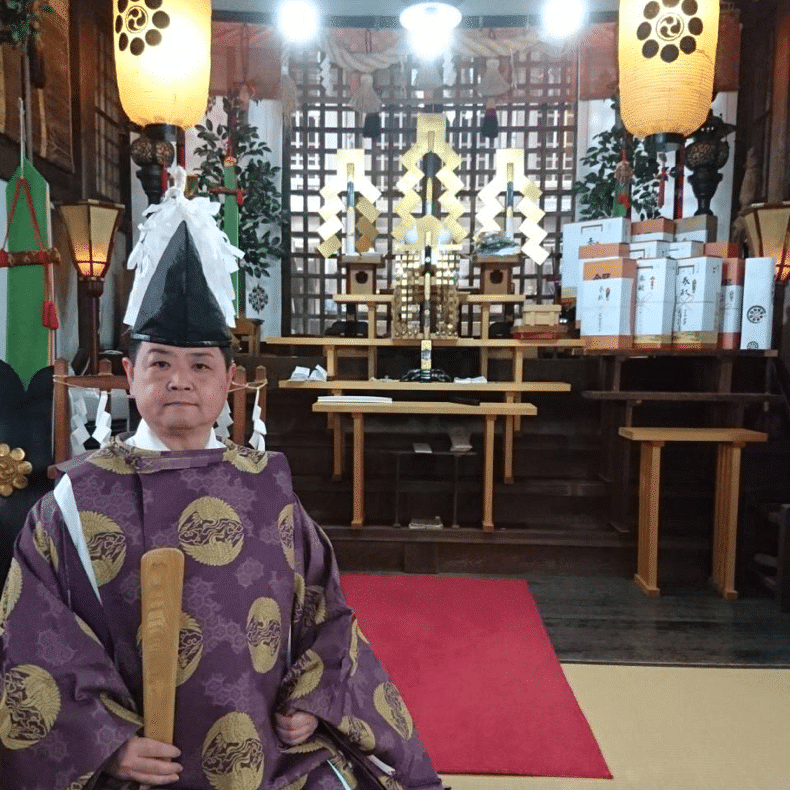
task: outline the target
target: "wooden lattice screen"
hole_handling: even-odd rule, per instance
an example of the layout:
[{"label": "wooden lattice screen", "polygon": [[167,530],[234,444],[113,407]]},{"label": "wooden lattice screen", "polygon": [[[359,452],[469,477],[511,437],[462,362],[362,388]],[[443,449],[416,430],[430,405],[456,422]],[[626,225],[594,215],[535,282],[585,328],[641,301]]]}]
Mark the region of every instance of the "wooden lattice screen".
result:
[{"label": "wooden lattice screen", "polygon": [[[410,61],[375,73],[375,88],[383,101],[381,137],[373,141],[362,138],[361,118],[346,105],[349,90],[340,68],[332,65],[331,96],[322,83],[320,70],[321,54],[314,51],[290,60],[290,72],[300,92],[301,109],[296,113],[290,136],[286,135],[286,172],[290,186],[291,248],[290,303],[290,328],[295,334],[319,334],[342,313],[331,296],[342,291],[342,274],[335,259],[324,259],[317,250],[321,188],[334,171],[334,154],[338,148],[366,148],[368,175],[382,192],[376,252],[392,258],[393,208],[401,196],[394,187],[402,172],[400,157],[416,139],[416,119],[425,95],[412,87],[420,64]],[[576,150],[576,58],[572,55],[551,55],[536,49],[512,57],[518,87],[513,98],[498,107],[499,130],[498,147],[524,147],[527,174],[542,189],[543,226],[549,234],[543,245],[552,254],[541,268],[528,260],[514,273],[516,290],[551,302],[559,259],[560,227],[573,217]],[[469,211],[459,220],[470,232],[465,252],[478,229],[475,223],[476,195],[493,175],[495,145],[478,134],[485,103],[475,91],[485,67],[485,58],[453,58],[457,81],[430,101],[441,104],[448,121],[448,134],[453,148],[463,159],[457,172],[465,187],[458,195]],[[475,287],[465,255],[460,272],[460,288]],[[379,287],[391,287],[391,266],[381,268]],[[478,317],[470,312],[462,318],[471,325]],[[382,324],[378,331],[390,331]]]}]

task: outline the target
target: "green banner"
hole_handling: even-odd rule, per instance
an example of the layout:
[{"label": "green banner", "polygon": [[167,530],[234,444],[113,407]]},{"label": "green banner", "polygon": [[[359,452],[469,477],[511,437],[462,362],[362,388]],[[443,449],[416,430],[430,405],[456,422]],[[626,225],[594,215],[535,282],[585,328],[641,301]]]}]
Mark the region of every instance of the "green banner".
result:
[{"label": "green banner", "polygon": [[[26,387],[37,371],[49,364],[49,330],[42,325],[42,303],[45,296],[45,278],[43,266],[39,265],[12,267],[8,271],[7,344],[6,361],[13,367]],[[24,188],[20,189],[13,220],[10,215],[16,187],[22,173],[22,168],[18,168],[7,186],[7,208],[9,223],[8,252],[17,252],[39,248]],[[23,165],[25,178],[29,185],[34,209],[45,247],[49,247],[49,185],[41,175],[26,158]]]},{"label": "green banner", "polygon": [[[226,190],[233,190],[233,192],[226,192],[224,199],[224,230],[232,245],[238,246],[239,238],[239,205],[236,191],[238,188],[235,165],[231,164],[224,166],[224,180],[223,185]],[[231,274],[234,292],[234,303],[236,314],[239,317],[241,301],[239,290],[239,272],[235,272]]]}]

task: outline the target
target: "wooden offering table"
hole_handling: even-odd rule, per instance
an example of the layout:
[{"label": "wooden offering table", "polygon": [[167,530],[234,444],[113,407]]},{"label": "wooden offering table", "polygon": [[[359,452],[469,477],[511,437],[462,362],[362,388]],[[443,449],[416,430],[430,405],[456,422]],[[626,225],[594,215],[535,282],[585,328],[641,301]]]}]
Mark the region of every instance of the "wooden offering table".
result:
[{"label": "wooden offering table", "polygon": [[347,401],[323,401],[313,404],[313,411],[336,415],[350,414],[353,422],[353,502],[352,527],[359,529],[363,526],[365,516],[364,495],[364,415],[369,414],[437,414],[449,416],[479,416],[484,418],[482,522],[484,530],[490,532],[494,530],[493,515],[493,481],[495,421],[497,417],[534,416],[538,413],[534,405],[523,403],[482,403],[478,405],[459,404],[450,402],[435,402],[417,401],[358,403]]},{"label": "wooden offering table", "polygon": [[[505,403],[519,403],[523,392],[555,393],[570,392],[570,383],[559,381],[502,382],[468,383],[440,382],[406,382],[398,380],[377,379],[369,380],[335,380],[326,382],[281,380],[279,386],[288,389],[310,389],[328,391],[333,395],[339,395],[351,391],[380,394],[390,392],[455,393],[474,398],[487,394],[503,394]],[[520,416],[508,415],[505,419],[503,439],[503,478],[506,483],[513,483],[513,448],[514,432],[520,429]],[[338,481],[342,476],[344,467],[342,426],[338,414],[329,414],[329,427],[333,432],[333,478]]]},{"label": "wooden offering table", "polygon": [[661,449],[665,442],[714,442],[719,445],[716,479],[714,523],[713,527],[712,580],[719,593],[730,600],[738,597],[734,588],[738,503],[739,498],[741,449],[749,442],[766,442],[767,434],[753,430],[734,428],[654,428],[622,427],[618,433],[627,440],[641,442],[639,497],[638,563],[634,581],[649,597],[660,594],[657,584],[660,474]]}]

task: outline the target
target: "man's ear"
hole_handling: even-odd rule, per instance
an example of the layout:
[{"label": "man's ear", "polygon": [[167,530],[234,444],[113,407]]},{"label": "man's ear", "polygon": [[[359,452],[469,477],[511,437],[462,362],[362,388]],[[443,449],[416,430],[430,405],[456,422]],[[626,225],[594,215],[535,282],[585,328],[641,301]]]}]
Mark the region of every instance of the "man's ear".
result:
[{"label": "man's ear", "polygon": [[127,357],[123,357],[122,362],[129,384],[129,389],[131,390],[133,384],[134,376],[134,363]]},{"label": "man's ear", "polygon": [[231,363],[227,370],[227,391],[229,392],[233,382],[233,378],[235,374],[237,367],[235,363]]}]

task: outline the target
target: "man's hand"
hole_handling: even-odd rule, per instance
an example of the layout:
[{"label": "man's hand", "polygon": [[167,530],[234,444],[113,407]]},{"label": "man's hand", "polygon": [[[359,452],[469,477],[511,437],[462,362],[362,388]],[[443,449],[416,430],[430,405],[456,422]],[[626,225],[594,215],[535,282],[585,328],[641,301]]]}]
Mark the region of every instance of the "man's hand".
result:
[{"label": "man's hand", "polygon": [[311,736],[318,726],[318,719],[310,713],[298,711],[286,715],[275,712],[275,729],[281,741],[290,746],[301,744]]},{"label": "man's hand", "polygon": [[148,738],[133,736],[113,754],[104,772],[116,778],[135,781],[145,785],[156,786],[175,782],[182,768],[180,764],[172,762],[172,758],[178,757],[181,753],[176,747]]}]

